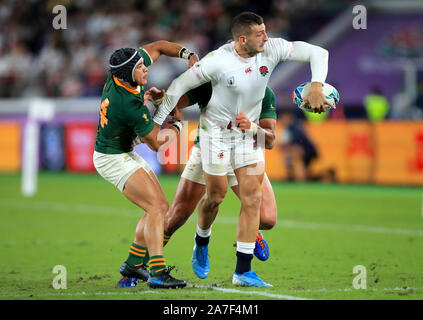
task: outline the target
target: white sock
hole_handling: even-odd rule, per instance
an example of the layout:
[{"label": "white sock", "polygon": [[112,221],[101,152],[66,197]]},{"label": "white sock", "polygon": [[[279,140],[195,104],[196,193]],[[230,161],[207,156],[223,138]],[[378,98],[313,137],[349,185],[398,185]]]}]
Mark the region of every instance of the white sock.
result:
[{"label": "white sock", "polygon": [[197,235],[203,238],[205,238],[210,237],[211,233],[212,226],[210,226],[210,228],[204,230],[199,227],[197,223],[197,229],[196,231]]},{"label": "white sock", "polygon": [[237,241],[237,251],[240,252],[247,254],[251,254],[251,256],[254,252],[255,244],[255,242],[243,242]]}]

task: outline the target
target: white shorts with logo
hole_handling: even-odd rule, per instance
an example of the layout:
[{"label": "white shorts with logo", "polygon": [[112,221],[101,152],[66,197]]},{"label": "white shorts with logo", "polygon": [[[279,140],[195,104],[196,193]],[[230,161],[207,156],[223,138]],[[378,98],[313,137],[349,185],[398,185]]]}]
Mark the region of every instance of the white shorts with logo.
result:
[{"label": "white shorts with logo", "polygon": [[152,170],[148,163],[140,156],[134,151],[126,153],[114,154],[106,154],[94,151],[93,158],[93,162],[95,167],[97,171],[104,179],[108,181],[114,185],[122,192],[124,188],[126,182],[131,175],[136,171],[141,168],[145,170],[148,174]]},{"label": "white shorts with logo", "polygon": [[[190,157],[181,176],[186,179],[199,184],[205,185],[205,182],[201,157],[201,152],[199,147],[194,146]],[[232,187],[238,185],[238,180],[237,182],[236,176],[231,166],[229,166],[227,170],[227,177],[229,186]]]},{"label": "white shorts with logo", "polygon": [[258,146],[251,133],[243,133],[237,130],[228,130],[228,129],[213,127],[215,128],[210,128],[206,131],[200,128],[199,132],[201,156],[203,171],[211,175],[222,176],[228,174],[228,168],[236,169],[260,162],[264,162],[264,157],[262,148]]}]

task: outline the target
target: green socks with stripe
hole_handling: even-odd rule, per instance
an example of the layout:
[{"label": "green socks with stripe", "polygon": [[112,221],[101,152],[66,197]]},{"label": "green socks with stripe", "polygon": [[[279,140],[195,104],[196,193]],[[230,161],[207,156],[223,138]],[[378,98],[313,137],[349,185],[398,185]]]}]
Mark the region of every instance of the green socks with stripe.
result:
[{"label": "green socks with stripe", "polygon": [[137,243],[132,243],[132,244],[129,250],[129,255],[127,259],[127,264],[133,267],[138,267],[142,265],[147,263],[149,259],[148,251],[147,248],[136,244]]},{"label": "green socks with stripe", "polygon": [[[146,265],[149,264],[151,274],[154,275],[160,272],[165,269],[165,258],[161,255],[149,257],[148,249],[133,242],[129,250],[129,255],[126,261],[128,265],[134,267],[138,267],[142,265]],[[165,246],[168,242],[170,240],[171,234],[164,233],[163,246]]]},{"label": "green socks with stripe", "polygon": [[163,245],[163,247],[166,246],[166,245],[170,239],[172,235],[170,234],[166,234],[168,233],[164,232]]},{"label": "green socks with stripe", "polygon": [[158,255],[150,257],[149,263],[150,271],[151,275],[154,276],[162,272],[166,268],[165,261],[164,257],[161,255]]}]

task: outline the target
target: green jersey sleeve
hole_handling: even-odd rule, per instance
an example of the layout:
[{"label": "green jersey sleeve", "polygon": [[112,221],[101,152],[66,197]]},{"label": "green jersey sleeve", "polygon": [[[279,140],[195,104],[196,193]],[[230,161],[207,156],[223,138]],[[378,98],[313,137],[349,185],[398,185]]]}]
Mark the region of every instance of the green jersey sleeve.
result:
[{"label": "green jersey sleeve", "polygon": [[262,101],[262,108],[260,116],[260,121],[261,119],[270,118],[275,119],[277,118],[276,111],[276,98],[274,92],[268,87],[266,87],[265,96]]},{"label": "green jersey sleeve", "polygon": [[140,53],[144,60],[144,64],[146,67],[150,66],[153,62],[150,56],[146,50],[142,48],[140,48],[136,50]]},{"label": "green jersey sleeve", "polygon": [[142,137],[147,135],[152,131],[154,127],[154,123],[152,119],[149,111],[147,107],[141,103],[135,103],[140,101],[134,101],[131,105],[127,106],[126,121],[129,127],[132,128],[137,135]]},{"label": "green jersey sleeve", "polygon": [[198,87],[191,90],[186,93],[189,99],[189,105],[193,105],[197,102],[201,109],[205,107],[206,107],[208,103],[211,98],[212,92],[212,87],[211,82],[208,82]]}]

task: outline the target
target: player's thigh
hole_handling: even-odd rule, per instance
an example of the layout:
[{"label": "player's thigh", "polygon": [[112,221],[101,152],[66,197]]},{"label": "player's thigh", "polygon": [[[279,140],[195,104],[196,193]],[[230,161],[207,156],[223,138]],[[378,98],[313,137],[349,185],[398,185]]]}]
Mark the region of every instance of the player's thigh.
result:
[{"label": "player's thigh", "polygon": [[204,176],[206,184],[206,190],[207,196],[210,201],[215,202],[218,204],[222,202],[226,194],[228,185],[228,181],[226,175],[221,176],[217,175],[212,175],[205,172],[204,171]]},{"label": "player's thigh", "polygon": [[225,176],[225,180],[227,174],[228,166],[230,166],[231,155],[231,151],[230,140],[224,138],[222,133],[216,131],[214,135],[204,131],[201,128],[199,132],[200,140],[201,158],[201,162],[204,173],[213,176]]},{"label": "player's thigh", "polygon": [[126,181],[125,186],[123,190],[123,194],[132,202],[147,212],[156,212],[165,213],[167,210],[168,204],[164,194],[154,174],[152,175],[142,168],[140,168],[133,173]]},{"label": "player's thigh", "polygon": [[265,163],[259,162],[252,164],[234,170],[236,175],[239,187],[239,196],[242,203],[247,203],[255,206],[261,202],[262,191],[261,188],[263,180],[264,173],[261,168]]}]

